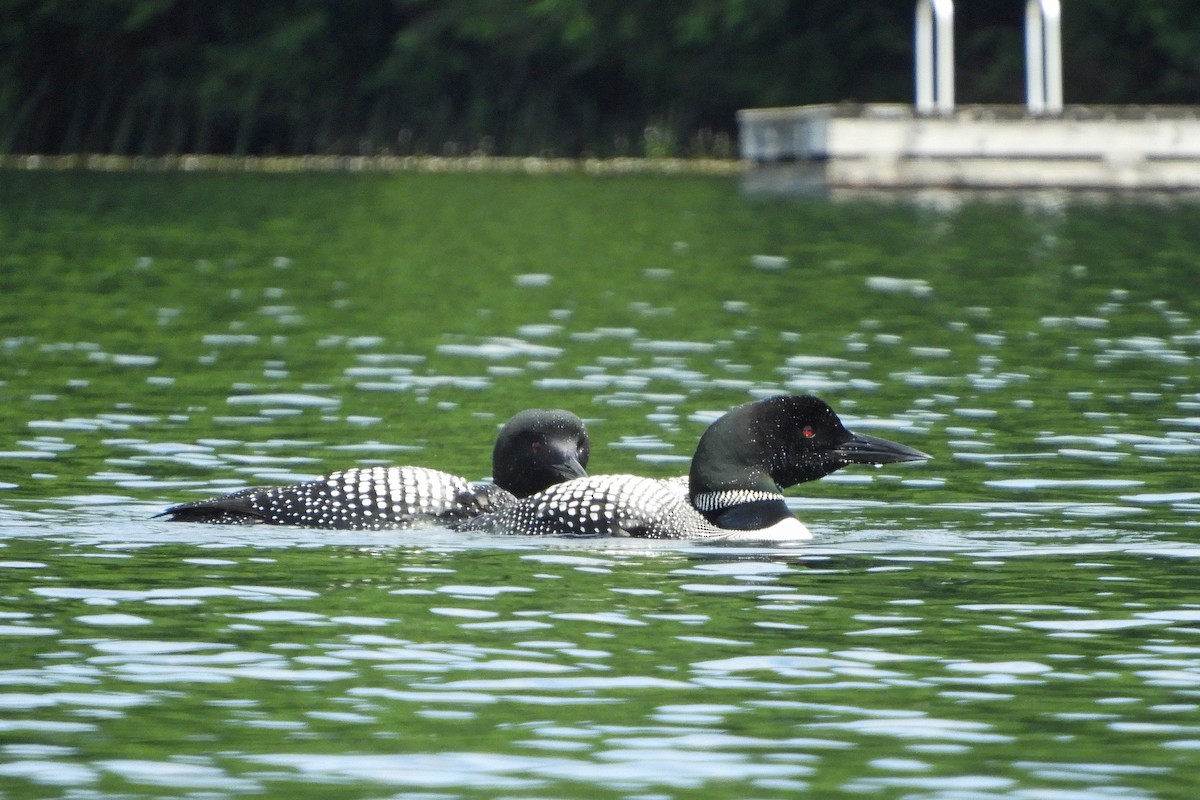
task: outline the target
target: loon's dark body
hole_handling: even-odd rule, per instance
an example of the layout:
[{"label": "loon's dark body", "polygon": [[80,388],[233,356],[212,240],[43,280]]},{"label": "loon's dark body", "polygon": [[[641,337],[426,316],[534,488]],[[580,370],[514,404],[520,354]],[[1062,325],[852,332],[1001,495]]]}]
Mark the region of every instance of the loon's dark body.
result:
[{"label": "loon's dark body", "polygon": [[234,525],[261,524],[290,525],[329,529],[378,530],[450,523],[497,510],[561,481],[584,476],[590,445],[582,420],[567,411],[526,410],[513,417],[502,428],[493,450],[493,483],[471,481],[443,471],[414,466],[357,468],[336,472],[315,480],[287,486],[242,489],[227,495],[173,506],[159,515],[171,520]]},{"label": "loon's dark body", "polygon": [[562,483],[490,513],[483,514],[454,525],[459,529],[523,535],[626,536],[648,538],[741,541],[798,541],[811,538],[811,533],[786,507],[781,489],[825,476],[850,463],[886,463],[927,459],[924,453],[894,442],[848,431],[828,405],[812,396],[780,396],[749,403],[732,410],[713,423],[700,439],[687,480],[662,481],[630,475],[591,476]]},{"label": "loon's dark body", "polygon": [[[453,526],[460,530],[478,530],[500,534],[590,536],[608,536],[662,539],[731,538],[728,534],[708,521],[689,501],[686,479],[659,480],[628,474],[609,474],[577,479],[560,484],[491,513],[482,514]],[[796,531],[796,535],[787,538],[808,538]]]},{"label": "loon's dark body", "polygon": [[516,496],[494,484],[470,481],[451,473],[414,466],[349,468],[315,480],[287,486],[247,488],[224,496],[174,506],[159,516],[171,515],[171,520],[235,525],[268,524],[351,530],[375,530],[404,528],[463,519],[516,502]]}]

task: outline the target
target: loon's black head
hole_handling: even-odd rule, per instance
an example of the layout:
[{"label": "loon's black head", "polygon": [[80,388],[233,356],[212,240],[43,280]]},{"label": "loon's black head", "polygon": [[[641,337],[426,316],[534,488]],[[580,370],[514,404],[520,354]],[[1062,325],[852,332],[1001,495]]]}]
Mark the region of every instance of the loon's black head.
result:
[{"label": "loon's black head", "polygon": [[493,452],[493,478],[496,484],[518,497],[526,497],[563,481],[585,476],[590,449],[590,441],[582,420],[573,413],[563,410],[530,409],[518,413],[501,428]]},{"label": "loon's black head", "polygon": [[777,396],[736,407],[715,421],[701,437],[690,470],[690,493],[693,500],[704,494],[741,491],[778,494],[780,489],[825,476],[849,464],[880,464],[929,459],[929,455],[889,440],[848,431],[828,404],[813,396]]}]

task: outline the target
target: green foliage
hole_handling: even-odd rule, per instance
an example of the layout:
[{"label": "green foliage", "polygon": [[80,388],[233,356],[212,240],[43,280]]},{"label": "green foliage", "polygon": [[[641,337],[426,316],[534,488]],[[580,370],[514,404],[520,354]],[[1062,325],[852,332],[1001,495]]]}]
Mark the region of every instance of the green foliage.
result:
[{"label": "green foliage", "polygon": [[[737,108],[836,101],[906,101],[912,96],[912,3],[889,0],[787,2],[783,0],[705,0],[673,5],[597,0],[541,0],[517,5],[470,0],[295,0],[259,4],[239,0],[0,0],[0,153],[230,154],[337,154],[700,155],[718,151],[711,137],[731,137]],[[1200,76],[1200,7],[1190,0],[1073,0],[1065,9],[1064,48],[1068,102],[1195,102]],[[956,19],[959,98],[964,102],[1021,102],[1023,2],[1009,2],[961,4]]]}]

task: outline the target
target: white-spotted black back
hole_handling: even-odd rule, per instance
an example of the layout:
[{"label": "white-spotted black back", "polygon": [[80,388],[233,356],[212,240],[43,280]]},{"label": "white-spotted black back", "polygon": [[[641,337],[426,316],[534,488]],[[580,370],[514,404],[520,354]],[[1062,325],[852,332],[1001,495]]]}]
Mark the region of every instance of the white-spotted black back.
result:
[{"label": "white-spotted black back", "polygon": [[659,480],[619,474],[579,478],[550,487],[542,492],[519,500],[499,511],[468,519],[454,525],[458,530],[480,530],[500,534],[529,535],[627,536],[645,538],[700,538],[725,536],[725,532],[710,523],[690,505],[687,498],[686,479]]},{"label": "white-spotted black back", "polygon": [[403,466],[343,470],[313,481],[282,487],[245,489],[225,496],[175,506],[163,513],[178,521],[220,522],[230,524],[280,524],[335,529],[377,530],[412,527],[419,524],[444,523],[502,508],[516,500],[511,494],[491,484],[472,483],[450,473],[419,467]]}]

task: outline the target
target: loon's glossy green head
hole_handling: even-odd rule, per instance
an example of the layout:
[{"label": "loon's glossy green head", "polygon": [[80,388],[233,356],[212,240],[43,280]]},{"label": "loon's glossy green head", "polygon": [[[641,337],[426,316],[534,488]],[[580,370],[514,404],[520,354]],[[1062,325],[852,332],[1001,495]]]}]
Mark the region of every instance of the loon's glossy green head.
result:
[{"label": "loon's glossy green head", "polygon": [[817,397],[787,395],[754,401],[732,409],[713,423],[700,439],[690,470],[690,491],[693,497],[707,492],[737,490],[776,491],[803,482],[821,478],[849,464],[880,464],[929,459],[925,453],[883,438],[854,433],[847,429],[830,406]]},{"label": "loon's glossy green head", "polygon": [[493,450],[493,478],[496,484],[518,497],[525,497],[567,480],[585,476],[590,452],[590,441],[583,421],[573,413],[563,410],[526,409],[513,417],[501,428]]}]

